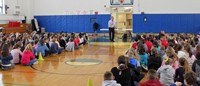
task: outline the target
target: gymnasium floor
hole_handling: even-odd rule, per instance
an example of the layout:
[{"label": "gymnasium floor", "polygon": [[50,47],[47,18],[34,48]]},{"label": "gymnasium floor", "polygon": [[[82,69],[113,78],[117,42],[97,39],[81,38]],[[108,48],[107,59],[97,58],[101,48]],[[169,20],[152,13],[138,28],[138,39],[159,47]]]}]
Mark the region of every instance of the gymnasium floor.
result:
[{"label": "gymnasium floor", "polygon": [[45,57],[45,61],[40,61],[39,63],[34,65],[31,67],[27,67],[19,65],[15,66],[15,69],[8,71],[1,71],[2,73],[3,82],[4,86],[87,86],[88,81],[89,79],[91,80],[93,85],[91,86],[101,86],[101,84],[103,80],[103,73],[106,71],[111,69],[112,67],[117,66],[117,59],[119,55],[123,55],[130,45],[130,42],[109,42],[107,37],[101,37],[99,38],[91,39],[91,40],[88,45],[86,45],[82,47],[74,52],[63,52],[62,54],[58,55],[51,56]]}]

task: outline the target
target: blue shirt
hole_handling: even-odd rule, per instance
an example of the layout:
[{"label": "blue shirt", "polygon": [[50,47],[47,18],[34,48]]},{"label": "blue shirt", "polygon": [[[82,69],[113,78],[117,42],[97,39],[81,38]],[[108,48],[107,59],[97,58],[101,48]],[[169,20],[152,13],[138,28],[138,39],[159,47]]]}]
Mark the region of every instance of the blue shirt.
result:
[{"label": "blue shirt", "polygon": [[136,67],[138,66],[137,61],[138,63],[137,59],[133,58],[128,59],[130,60],[130,63]]},{"label": "blue shirt", "polygon": [[1,60],[3,65],[6,65],[11,64],[11,60],[13,59],[12,55],[10,55],[6,57],[0,56]]},{"label": "blue shirt", "polygon": [[140,54],[139,57],[140,55],[140,64],[143,65],[147,66],[148,60],[148,54],[146,53],[143,55]]},{"label": "blue shirt", "polygon": [[159,45],[156,49],[158,51],[160,51],[160,47],[161,48]]},{"label": "blue shirt", "polygon": [[51,49],[50,47],[51,53],[53,53],[54,54],[59,52],[58,45],[58,44],[53,42],[51,45]]},{"label": "blue shirt", "polygon": [[36,52],[39,54],[41,52],[43,57],[44,55],[45,57],[45,50],[48,51],[50,50],[48,48],[45,43],[43,46],[39,43],[38,44],[36,48]]}]

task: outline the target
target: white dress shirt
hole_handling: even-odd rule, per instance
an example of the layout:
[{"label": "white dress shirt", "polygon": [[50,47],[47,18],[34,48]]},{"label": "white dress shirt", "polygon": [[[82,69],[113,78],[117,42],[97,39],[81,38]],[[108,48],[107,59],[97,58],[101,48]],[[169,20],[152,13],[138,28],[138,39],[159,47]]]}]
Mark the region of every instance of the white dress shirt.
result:
[{"label": "white dress shirt", "polygon": [[108,26],[110,28],[115,28],[116,26],[116,22],[113,20],[114,21],[110,20],[109,19]]}]

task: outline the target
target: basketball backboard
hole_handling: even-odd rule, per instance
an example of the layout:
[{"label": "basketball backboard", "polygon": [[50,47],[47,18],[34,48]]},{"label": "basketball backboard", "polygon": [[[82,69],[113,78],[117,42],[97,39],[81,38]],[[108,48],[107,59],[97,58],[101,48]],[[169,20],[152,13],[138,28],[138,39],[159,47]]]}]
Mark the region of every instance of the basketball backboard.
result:
[{"label": "basketball backboard", "polygon": [[[110,0],[110,5],[133,5],[133,0]],[[123,1],[123,4],[120,3],[120,1]]]}]

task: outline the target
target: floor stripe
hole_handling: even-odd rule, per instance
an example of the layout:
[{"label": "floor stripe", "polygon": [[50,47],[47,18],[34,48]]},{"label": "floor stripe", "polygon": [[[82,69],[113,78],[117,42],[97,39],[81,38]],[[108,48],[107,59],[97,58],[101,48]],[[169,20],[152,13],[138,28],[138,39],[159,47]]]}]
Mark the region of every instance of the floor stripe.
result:
[{"label": "floor stripe", "polygon": [[94,73],[80,74],[68,74],[58,73],[48,72],[41,70],[38,69],[33,67],[33,66],[31,66],[32,68],[33,69],[37,71],[38,71],[49,74],[63,75],[72,75],[85,76],[98,76],[96,75],[103,77],[101,76],[105,73]]},{"label": "floor stripe", "polygon": [[18,86],[40,86],[38,85],[31,85],[25,84],[21,84],[9,83],[2,83],[5,85]]}]

